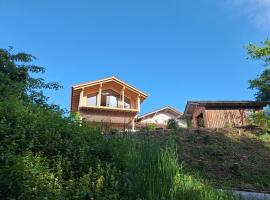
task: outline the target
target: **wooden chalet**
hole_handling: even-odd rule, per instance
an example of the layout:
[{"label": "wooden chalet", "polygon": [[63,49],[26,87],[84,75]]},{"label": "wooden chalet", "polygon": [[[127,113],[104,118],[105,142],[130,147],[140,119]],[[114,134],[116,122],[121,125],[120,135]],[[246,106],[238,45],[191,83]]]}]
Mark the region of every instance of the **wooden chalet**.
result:
[{"label": "wooden chalet", "polygon": [[269,102],[247,101],[188,101],[185,108],[184,115],[187,118],[192,119],[192,124],[194,128],[223,128],[227,126],[238,127],[246,126],[248,117],[251,113],[260,111],[269,104]]},{"label": "wooden chalet", "polygon": [[80,114],[85,120],[94,122],[111,124],[109,125],[113,128],[116,128],[120,130],[134,130],[134,121],[137,115],[140,111],[140,105],[148,96],[147,94],[122,81],[115,77],[109,77],[101,80],[93,81],[72,86],[71,95],[71,112],[74,113],[79,112]]}]

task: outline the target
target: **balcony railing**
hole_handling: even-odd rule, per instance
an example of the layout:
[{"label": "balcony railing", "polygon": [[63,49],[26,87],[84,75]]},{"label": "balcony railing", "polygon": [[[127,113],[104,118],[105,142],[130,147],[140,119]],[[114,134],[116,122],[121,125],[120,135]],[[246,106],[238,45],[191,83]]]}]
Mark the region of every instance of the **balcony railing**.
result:
[{"label": "balcony railing", "polygon": [[90,105],[86,103],[88,102],[84,101],[80,101],[79,105],[79,109],[96,109],[105,110],[120,111],[136,112],[138,112],[140,111],[136,108],[127,108],[120,106],[116,107],[112,106],[106,106]]},{"label": "balcony railing", "polygon": [[106,106],[80,106],[79,109],[84,109],[88,110],[86,109],[101,110],[109,110],[113,111],[128,112],[139,112],[139,110],[138,109],[126,108],[109,107]]},{"label": "balcony railing", "polygon": [[130,102],[130,108],[127,108],[125,105],[125,93],[123,89],[122,92],[121,97],[122,99],[116,103],[118,104],[114,106],[110,105],[110,103],[114,104],[111,102],[106,102],[106,104],[107,106],[102,105],[101,100],[101,88],[100,88],[98,93],[95,105],[89,105],[87,102],[87,97],[88,96],[84,95],[84,91],[83,89],[80,93],[78,109],[84,108],[101,109],[112,110],[125,111],[129,111],[140,112],[140,99],[139,95],[135,101],[133,98],[133,103]]}]

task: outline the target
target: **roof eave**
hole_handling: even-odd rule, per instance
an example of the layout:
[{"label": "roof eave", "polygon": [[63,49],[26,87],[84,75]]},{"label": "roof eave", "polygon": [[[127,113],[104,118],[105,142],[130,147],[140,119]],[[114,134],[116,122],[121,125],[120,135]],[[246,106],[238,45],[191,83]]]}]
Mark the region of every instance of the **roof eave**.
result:
[{"label": "roof eave", "polygon": [[144,98],[147,98],[149,95],[143,92],[128,84],[122,81],[114,76],[113,76],[111,77],[110,77],[94,81],[83,83],[75,85],[72,86],[73,89],[76,90],[80,89],[84,87],[95,85],[105,82],[112,81],[118,82],[120,84],[124,85],[134,92],[138,94]]}]

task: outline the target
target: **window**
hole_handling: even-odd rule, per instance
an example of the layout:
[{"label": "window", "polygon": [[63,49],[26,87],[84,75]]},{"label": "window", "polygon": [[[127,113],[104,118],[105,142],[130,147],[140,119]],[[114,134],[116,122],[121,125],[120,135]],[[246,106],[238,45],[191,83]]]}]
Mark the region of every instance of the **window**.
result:
[{"label": "window", "polygon": [[106,106],[109,107],[118,107],[118,100],[116,96],[107,96],[106,102]]},{"label": "window", "polygon": [[97,95],[96,94],[92,94],[92,95],[87,96],[87,105],[90,106],[96,106],[97,104]]},{"label": "window", "polygon": [[121,99],[120,101],[120,94],[117,93],[112,90],[106,90],[102,92],[101,99],[101,106],[112,107],[120,107],[121,104],[120,103]]},{"label": "window", "polygon": [[[118,93],[114,91],[109,89],[110,90],[106,90],[102,91],[101,98],[101,106],[111,107],[118,108],[122,108],[123,104],[122,103],[122,96]],[[124,108],[130,109],[131,107],[130,99],[129,99],[126,97],[125,96],[124,103]]]},{"label": "window", "polygon": [[124,108],[126,108],[130,109],[131,107],[130,100],[129,99],[125,97],[125,98],[124,102],[125,100],[124,104]]}]

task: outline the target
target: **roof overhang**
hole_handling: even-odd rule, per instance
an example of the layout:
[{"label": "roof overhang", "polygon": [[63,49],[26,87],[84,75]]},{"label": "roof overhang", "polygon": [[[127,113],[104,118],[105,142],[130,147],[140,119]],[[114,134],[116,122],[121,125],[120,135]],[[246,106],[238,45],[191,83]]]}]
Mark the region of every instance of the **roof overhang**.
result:
[{"label": "roof overhang", "polygon": [[148,97],[148,94],[145,93],[126,83],[122,81],[114,76],[110,77],[94,81],[83,83],[72,86],[72,90],[79,90],[83,88],[92,86],[97,85],[104,83],[111,82],[111,81],[119,84],[124,86],[133,92],[138,94],[140,96],[144,98],[144,99]]}]

